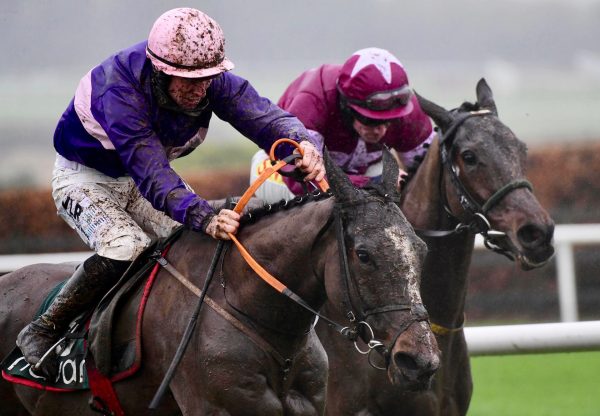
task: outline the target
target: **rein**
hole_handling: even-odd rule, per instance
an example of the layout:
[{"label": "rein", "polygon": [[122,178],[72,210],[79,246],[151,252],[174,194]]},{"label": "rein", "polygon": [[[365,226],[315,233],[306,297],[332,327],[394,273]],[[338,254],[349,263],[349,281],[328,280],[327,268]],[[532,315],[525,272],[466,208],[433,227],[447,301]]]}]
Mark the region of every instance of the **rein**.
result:
[{"label": "rein", "polygon": [[[279,280],[273,276],[256,261],[238,239],[235,235],[229,233],[228,235],[236,246],[244,259],[247,263],[261,279],[280,293],[287,297],[313,314],[324,320],[341,332],[345,329],[343,326],[324,316],[314,310],[311,306]],[[293,154],[278,162],[274,163],[274,151],[277,146],[283,143],[293,144],[301,152],[296,141],[284,138],[276,141],[271,148],[270,155],[272,166],[264,170],[261,174],[245,192],[240,199],[234,209],[238,213],[242,213],[245,206],[257,190],[269,177],[291,161],[303,156],[300,154]],[[319,182],[319,186],[322,192],[328,192],[329,186],[325,180]]]},{"label": "rein", "polygon": [[415,230],[419,236],[430,237],[443,237],[468,231],[474,234],[481,234],[484,239],[485,246],[489,249],[504,255],[514,261],[514,255],[508,250],[502,248],[493,241],[499,238],[506,238],[506,233],[497,230],[493,230],[486,214],[494,207],[508,194],[514,190],[522,188],[533,190],[531,183],[526,180],[515,180],[501,187],[482,204],[478,203],[469,193],[460,179],[456,167],[452,162],[451,154],[454,144],[454,139],[457,131],[464,121],[473,117],[480,117],[493,114],[490,110],[485,110],[472,111],[462,114],[454,120],[447,130],[442,135],[440,142],[440,155],[442,163],[449,175],[450,180],[457,192],[460,205],[469,218],[464,224],[452,213],[448,205],[446,194],[443,190],[442,175],[440,175],[440,194],[443,198],[444,209],[447,214],[458,221],[456,228],[449,230]]},{"label": "rein", "polygon": [[[176,352],[164,377],[149,406],[150,409],[155,409],[159,406],[161,399],[169,385],[188,345],[197,322],[199,314],[219,259],[223,250],[225,240],[219,240],[208,270],[203,289],[201,290],[198,303],[189,321]],[[284,138],[276,141],[271,147],[271,160],[273,165],[264,171],[246,191],[235,206],[234,211],[240,214],[258,188],[272,174],[278,171],[290,161],[302,156],[302,152],[297,142],[290,139]],[[264,281],[302,306],[315,313],[310,306],[270,274],[255,261],[233,234],[227,234],[236,245],[245,260]],[[274,150],[281,143],[289,143],[295,145],[301,155],[293,154],[274,164]],[[324,192],[328,190],[328,184],[324,180],[318,184]],[[178,272],[167,269],[172,274],[177,277]],[[227,198],[226,206],[230,205],[230,198]],[[167,264],[163,258],[163,263]]]},{"label": "rein", "polygon": [[[186,328],[179,345],[166,373],[149,406],[149,409],[156,409],[160,403],[161,399],[169,385],[191,339],[194,330],[196,326],[199,315],[211,281],[219,259],[223,251],[225,240],[219,240],[209,267],[204,284],[195,308]],[[165,267],[166,259],[162,258],[163,262],[159,259],[157,260],[161,266]],[[227,197],[226,206],[230,206],[231,199]]]}]

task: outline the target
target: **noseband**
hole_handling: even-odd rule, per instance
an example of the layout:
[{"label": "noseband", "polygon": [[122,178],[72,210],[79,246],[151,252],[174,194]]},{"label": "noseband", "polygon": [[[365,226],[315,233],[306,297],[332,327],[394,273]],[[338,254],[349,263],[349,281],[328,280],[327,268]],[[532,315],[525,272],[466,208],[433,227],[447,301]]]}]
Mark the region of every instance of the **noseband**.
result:
[{"label": "noseband", "polygon": [[504,255],[513,261],[516,257],[508,250],[503,248],[495,242],[502,238],[506,238],[506,233],[497,230],[493,230],[486,214],[494,207],[508,194],[514,190],[521,188],[533,189],[531,183],[526,180],[515,180],[501,187],[482,204],[478,203],[469,193],[459,178],[458,170],[452,161],[451,155],[457,130],[465,120],[474,117],[480,117],[493,114],[490,110],[472,111],[459,115],[442,135],[440,142],[440,155],[442,163],[449,175],[451,182],[457,193],[459,202],[467,217],[465,222],[460,221],[451,211],[448,205],[446,194],[443,190],[442,175],[440,175],[440,194],[444,200],[443,204],[446,213],[459,222],[453,230],[419,230],[418,235],[432,237],[441,237],[462,232],[466,230],[476,234],[481,234],[484,239],[485,246],[491,250]]}]

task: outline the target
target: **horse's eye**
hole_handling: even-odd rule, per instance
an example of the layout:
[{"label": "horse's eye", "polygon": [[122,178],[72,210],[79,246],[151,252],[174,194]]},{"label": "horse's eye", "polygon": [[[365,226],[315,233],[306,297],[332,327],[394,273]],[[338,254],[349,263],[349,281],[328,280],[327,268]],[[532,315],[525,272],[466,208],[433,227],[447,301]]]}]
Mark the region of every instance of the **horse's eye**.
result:
[{"label": "horse's eye", "polygon": [[370,260],[369,254],[364,250],[357,250],[356,253],[359,259],[362,263],[368,263]]},{"label": "horse's eye", "polygon": [[477,158],[475,154],[471,151],[469,150],[465,150],[467,151],[462,152],[461,156],[463,160],[466,165],[474,166],[477,162]]}]

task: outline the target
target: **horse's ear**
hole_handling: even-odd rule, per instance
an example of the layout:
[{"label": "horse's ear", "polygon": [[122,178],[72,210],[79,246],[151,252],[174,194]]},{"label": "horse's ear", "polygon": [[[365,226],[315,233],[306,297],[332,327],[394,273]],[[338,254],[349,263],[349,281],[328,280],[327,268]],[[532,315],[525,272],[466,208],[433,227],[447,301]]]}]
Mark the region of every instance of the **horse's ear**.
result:
[{"label": "horse's ear", "polygon": [[451,113],[442,107],[426,99],[415,92],[415,94],[418,100],[419,104],[425,113],[434,120],[435,124],[439,127],[444,131],[450,126],[453,120]]},{"label": "horse's ear", "polygon": [[326,148],[324,148],[323,153],[328,182],[334,195],[338,201],[346,201],[352,199],[357,193],[356,189],[346,174],[331,158]]},{"label": "horse's ear", "polygon": [[384,146],[382,154],[382,162],[383,166],[382,177],[382,181],[385,192],[391,195],[396,195],[398,191],[398,184],[399,168],[398,164],[396,160],[388,148]]},{"label": "horse's ear", "polygon": [[491,89],[484,78],[481,78],[477,84],[476,89],[477,102],[478,102],[481,109],[486,109],[491,111],[494,115],[498,115],[496,106],[494,101],[493,94]]}]

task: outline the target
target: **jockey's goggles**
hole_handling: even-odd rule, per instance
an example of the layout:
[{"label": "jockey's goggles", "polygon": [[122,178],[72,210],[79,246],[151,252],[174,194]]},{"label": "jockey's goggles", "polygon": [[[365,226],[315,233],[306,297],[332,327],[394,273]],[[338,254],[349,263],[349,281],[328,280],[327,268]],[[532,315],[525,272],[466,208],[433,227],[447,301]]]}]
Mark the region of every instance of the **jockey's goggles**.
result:
[{"label": "jockey's goggles", "polygon": [[390,124],[392,120],[390,119],[375,119],[364,116],[356,111],[352,109],[350,109],[352,117],[356,120],[360,122],[362,124],[369,127],[377,127],[377,126]]},{"label": "jockey's goggles", "polygon": [[382,111],[391,110],[400,107],[406,106],[409,102],[412,96],[412,89],[407,85],[394,90],[377,92],[370,94],[367,98],[363,100],[351,98],[346,96],[342,93],[347,102],[369,110],[378,111]]}]

